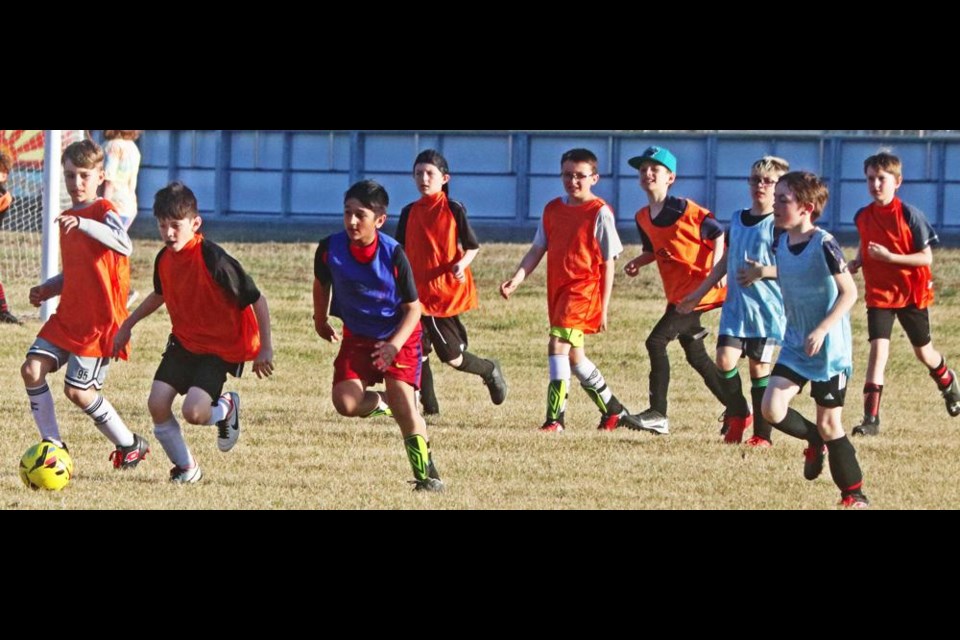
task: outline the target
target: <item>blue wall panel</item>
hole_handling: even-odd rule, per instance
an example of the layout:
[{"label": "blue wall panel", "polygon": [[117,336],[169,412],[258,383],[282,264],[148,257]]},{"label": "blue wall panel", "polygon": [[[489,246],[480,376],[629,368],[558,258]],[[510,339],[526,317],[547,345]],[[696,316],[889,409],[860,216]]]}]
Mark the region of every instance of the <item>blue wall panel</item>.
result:
[{"label": "blue wall panel", "polygon": [[538,220],[547,201],[564,194],[560,175],[560,155],[573,147],[589,147],[598,157],[601,180],[595,191],[613,206],[621,223],[628,224],[646,199],[627,160],[651,145],[667,146],[678,158],[678,178],[672,193],[691,198],[714,211],[722,221],[750,203],[746,178],[753,161],[768,153],[786,158],[794,169],[818,172],[827,182],[833,195],[821,223],[828,228],[849,228],[855,211],[869,201],[862,170],[864,158],[887,146],[904,159],[905,184],[900,195],[925,210],[933,223],[946,228],[960,228],[960,138],[879,138],[778,134],[633,134],[621,132],[451,131],[246,130],[218,131],[151,130],[140,139],[143,160],[139,188],[141,210],[149,212],[155,191],[172,179],[184,180],[198,195],[204,214],[222,217],[238,214],[263,217],[336,220],[342,213],[342,196],[352,180],[367,177],[381,181],[391,194],[391,215],[419,196],[412,181],[412,164],[419,150],[438,147],[450,162],[452,196],[465,202],[472,218],[530,227]]}]

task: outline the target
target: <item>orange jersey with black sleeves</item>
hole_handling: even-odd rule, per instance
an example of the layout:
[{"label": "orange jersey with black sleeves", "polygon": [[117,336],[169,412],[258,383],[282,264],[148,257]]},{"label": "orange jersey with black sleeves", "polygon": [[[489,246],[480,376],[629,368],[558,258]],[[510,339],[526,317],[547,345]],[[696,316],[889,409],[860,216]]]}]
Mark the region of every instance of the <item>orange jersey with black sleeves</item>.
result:
[{"label": "orange jersey with black sleeves", "polygon": [[[126,305],[130,284],[129,259],[75,228],[68,232],[60,231],[60,238],[63,284],[59,305],[56,312],[44,325],[38,335],[49,342],[78,356],[103,358],[113,356],[113,338],[119,327],[128,317]],[[63,212],[104,224],[108,212],[116,210],[113,204],[103,198],[83,209]],[[129,346],[117,356],[126,360],[129,352]]]},{"label": "orange jersey with black sleeves", "polygon": [[196,355],[215,355],[230,363],[241,363],[255,359],[260,349],[260,338],[258,321],[251,305],[260,299],[260,292],[238,262],[217,245],[203,239],[202,234],[198,234],[178,253],[164,247],[158,255],[155,263],[154,288],[157,294],[162,295],[171,318],[173,334],[185,349]]},{"label": "orange jersey with black sleeves", "polygon": [[[636,214],[637,225],[650,240],[662,280],[665,293],[669,304],[677,305],[689,294],[696,290],[708,276],[713,267],[715,242],[702,237],[701,228],[706,218],[713,218],[713,213],[690,200],[673,200],[677,202],[685,202],[685,207],[674,224],[665,227],[657,226],[651,218],[649,206],[642,209]],[[713,288],[704,297],[695,310],[704,311],[720,307],[726,296],[726,288]]]},{"label": "orange jersey with black sleeves", "polygon": [[[479,302],[473,275],[470,268],[465,269],[465,280],[460,283],[451,271],[451,266],[462,258],[466,249],[477,247],[461,247],[460,242],[461,233],[446,193],[440,192],[434,196],[425,196],[405,209],[405,232],[401,241],[412,269],[420,302],[425,315],[436,317],[452,317],[476,308]],[[463,206],[455,203],[462,210]]]},{"label": "orange jersey with black sleeves", "polygon": [[597,219],[601,210],[607,205],[601,198],[576,206],[567,205],[559,198],[548,203],[544,211],[542,223],[547,245],[547,281],[549,318],[552,327],[580,330],[588,334],[598,333],[601,324],[603,308],[603,284],[605,260],[596,236]]},{"label": "orange jersey with black sleeves", "polygon": [[927,308],[934,300],[932,273],[929,266],[918,267],[899,265],[874,259],[869,255],[868,246],[872,241],[885,247],[894,254],[909,255],[922,251],[937,239],[922,213],[918,210],[905,204],[897,197],[889,205],[884,206],[873,203],[857,212],[854,220],[860,236],[862,267],[865,284],[866,307],[875,308],[896,309],[914,305],[919,309]]}]

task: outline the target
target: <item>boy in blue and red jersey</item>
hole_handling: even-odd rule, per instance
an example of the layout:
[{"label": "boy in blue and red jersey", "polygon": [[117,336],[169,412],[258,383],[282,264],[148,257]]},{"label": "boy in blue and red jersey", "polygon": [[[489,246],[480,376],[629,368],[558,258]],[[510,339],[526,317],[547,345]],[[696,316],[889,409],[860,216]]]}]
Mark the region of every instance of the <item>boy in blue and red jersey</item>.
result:
[{"label": "boy in blue and red jersey", "polygon": [[895,193],[903,183],[901,159],[886,151],[882,151],[864,160],[864,170],[873,202],[859,211],[854,218],[860,237],[860,245],[857,256],[850,264],[852,274],[862,268],[865,284],[869,339],[871,347],[864,391],[864,419],[852,432],[856,435],[878,435],[880,426],[879,410],[884,384],[884,374],[889,352],[894,316],[898,319],[913,347],[916,357],[928,368],[944,399],[948,413],[955,417],[960,415],[960,385],[954,372],[948,368],[943,355],[933,348],[928,307],[933,303],[932,258],[931,245],[938,243],[937,235],[920,210],[900,200]]},{"label": "boy in blue and red jersey", "polygon": [[185,184],[174,182],[156,193],[153,210],[165,246],[157,255],[154,271],[154,289],[121,327],[115,340],[115,349],[118,353],[129,340],[133,326],[166,304],[172,324],[171,335],[152,384],[148,406],[154,425],[154,434],[175,466],[170,471],[170,480],[175,483],[196,483],[204,476],[182,435],[180,426],[171,409],[177,395],[186,395],[181,412],[189,424],[218,426],[218,449],[224,453],[233,448],[239,436],[239,393],[233,392],[221,393],[228,373],[239,378],[245,362],[253,361],[253,370],[259,378],[273,374],[273,353],[268,302],[236,259],[198,233],[202,223],[195,194]]},{"label": "boy in blue and red jersey", "polygon": [[[422,355],[421,338],[421,308],[410,264],[399,242],[379,231],[386,220],[389,197],[385,189],[376,182],[367,180],[354,184],[344,195],[344,231],[330,236],[321,241],[316,253],[313,295],[315,330],[323,340],[342,343],[334,365],[332,399],[337,412],[348,417],[363,417],[376,410],[381,400],[379,394],[367,389],[385,379],[387,402],[400,428],[414,476],[414,490],[439,492],[445,489],[430,455],[425,422],[417,410],[415,393],[420,384]],[[330,315],[343,320],[342,337],[330,324]]]}]

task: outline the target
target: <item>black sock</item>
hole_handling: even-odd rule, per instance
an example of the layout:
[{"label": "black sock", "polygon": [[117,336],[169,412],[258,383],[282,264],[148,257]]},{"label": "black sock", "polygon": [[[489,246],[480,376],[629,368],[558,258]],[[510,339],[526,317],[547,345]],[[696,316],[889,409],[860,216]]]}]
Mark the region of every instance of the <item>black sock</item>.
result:
[{"label": "black sock", "polygon": [[941,392],[951,385],[953,381],[953,376],[948,368],[944,357],[941,358],[941,363],[938,367],[930,369],[930,375],[936,382]]},{"label": "black sock", "polygon": [[616,396],[611,396],[611,398],[606,404],[606,413],[611,415],[614,414],[619,414],[625,410],[625,409]]},{"label": "black sock", "polygon": [[879,417],[879,411],[883,389],[883,385],[878,385],[871,383],[866,383],[863,390],[864,396],[864,416],[868,418]]},{"label": "black sock", "polygon": [[783,421],[777,424],[773,424],[777,429],[787,434],[796,438],[808,441],[812,446],[816,445],[818,446],[822,445],[822,440],[819,435],[816,425],[805,418],[792,408],[788,410],[787,415]]},{"label": "black sock", "polygon": [[724,398],[723,402],[726,408],[726,415],[729,417],[737,417],[744,418],[749,415],[749,408],[742,392],[742,384],[739,369],[735,368],[729,372],[723,372],[718,369],[719,383],[723,393]]},{"label": "black sock", "polygon": [[842,438],[826,443],[829,455],[829,463],[831,474],[835,483],[840,490],[843,496],[861,492],[863,481],[863,475],[856,457],[856,452],[852,444],[846,436]]},{"label": "black sock", "polygon": [[468,352],[464,351],[462,354],[462,362],[457,368],[458,370],[480,376],[485,379],[492,375],[494,370],[494,366],[492,362],[488,360],[480,358]]},{"label": "black sock", "polygon": [[421,369],[421,376],[420,397],[424,413],[429,414],[435,414],[439,413],[438,401],[435,394],[434,382],[429,359],[423,359]]},{"label": "black sock", "polygon": [[[754,435],[765,439],[772,442],[772,427],[764,418],[762,412],[762,402],[766,389],[766,384],[770,377],[752,380],[751,396],[754,414],[753,431]],[[764,386],[756,386],[761,383]]]}]

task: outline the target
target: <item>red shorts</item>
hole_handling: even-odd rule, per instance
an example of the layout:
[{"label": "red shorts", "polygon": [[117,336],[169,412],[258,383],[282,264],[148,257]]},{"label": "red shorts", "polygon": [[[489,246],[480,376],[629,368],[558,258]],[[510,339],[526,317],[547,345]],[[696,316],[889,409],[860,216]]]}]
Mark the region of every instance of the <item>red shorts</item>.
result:
[{"label": "red shorts", "polygon": [[420,381],[422,362],[421,332],[418,328],[408,339],[389,368],[384,372],[376,368],[371,357],[378,339],[347,335],[343,337],[338,355],[334,363],[334,385],[347,380],[358,379],[371,386],[383,381],[385,377],[408,383],[416,389],[420,389]]}]

